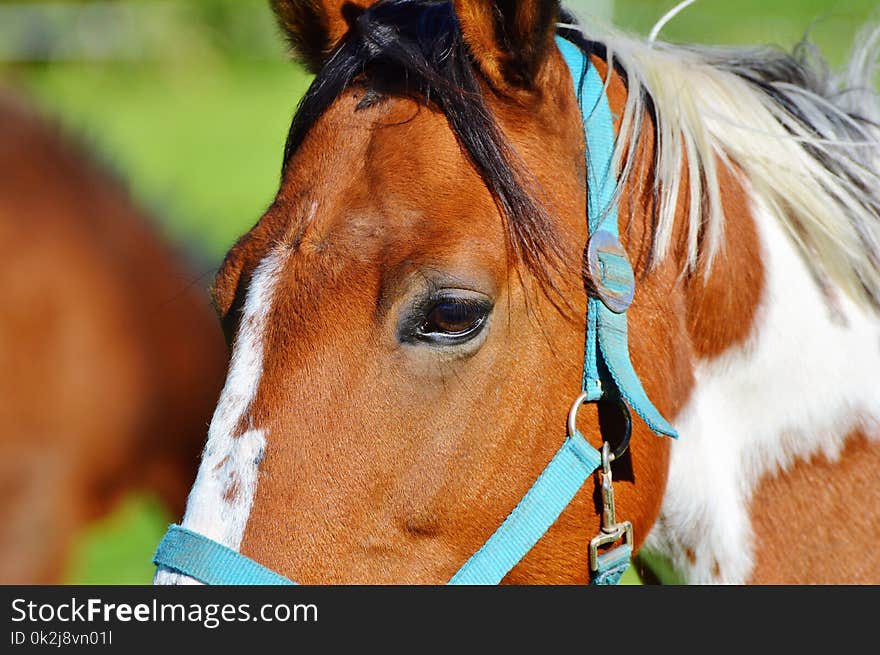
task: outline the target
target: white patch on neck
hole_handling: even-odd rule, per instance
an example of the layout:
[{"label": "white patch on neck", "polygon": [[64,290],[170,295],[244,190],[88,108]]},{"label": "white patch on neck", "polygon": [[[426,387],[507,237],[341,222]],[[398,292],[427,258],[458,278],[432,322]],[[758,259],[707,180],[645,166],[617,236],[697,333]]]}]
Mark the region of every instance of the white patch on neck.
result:
[{"label": "white patch on neck", "polygon": [[760,547],[752,532],[749,511],[755,488],[763,477],[787,470],[797,460],[821,453],[833,461],[838,458],[847,436],[860,426],[875,434],[880,417],[880,320],[841,295],[837,315],[831,309],[776,217],[760,202],[753,208],[764,255],[765,287],[752,335],[746,345],[696,367],[696,388],[688,404],[675,421],[681,436],[672,446],[669,478],[660,516],[644,548],[669,558],[688,583],[747,583],[753,568],[755,547]]},{"label": "white patch on neck", "polygon": [[[264,431],[254,426],[239,436],[235,436],[238,425],[257,393],[263,369],[263,338],[266,319],[271,307],[279,274],[286,258],[281,250],[274,250],[255,269],[248,291],[226,381],[210,425],[207,441],[196,480],[189,496],[182,526],[235,550],[239,549],[250,513],[256,488],[258,468],[263,458],[266,442]],[[161,567],[155,575],[154,584],[198,584],[195,580]]]}]

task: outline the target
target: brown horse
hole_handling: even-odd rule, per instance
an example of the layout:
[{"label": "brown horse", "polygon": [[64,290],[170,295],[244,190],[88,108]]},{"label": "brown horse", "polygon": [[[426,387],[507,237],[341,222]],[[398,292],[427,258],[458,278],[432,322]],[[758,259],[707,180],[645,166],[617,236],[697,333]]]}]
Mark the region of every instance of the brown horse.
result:
[{"label": "brown horse", "polygon": [[124,188],[81,148],[6,90],[0,96],[0,277],[5,298],[0,317],[0,515],[0,583],[59,583],[74,533],[109,510],[124,492],[137,489],[154,491],[175,513],[182,510],[188,484],[194,477],[204,433],[222,381],[227,352],[207,298],[192,282],[194,276],[133,204]]},{"label": "brown horse", "polygon": [[[505,519],[560,446],[569,407],[579,389],[584,350],[586,203],[585,138],[572,79],[553,38],[557,33],[580,47],[607,81],[607,96],[616,119],[622,242],[636,269],[636,297],[629,311],[630,355],[649,397],[681,434],[677,442],[657,438],[636,419],[629,454],[614,463],[618,517],[633,521],[637,547],[667,557],[687,582],[880,582],[880,454],[880,323],[877,312],[880,284],[880,111],[869,82],[880,34],[867,35],[843,80],[797,57],[769,50],[680,47],[572,25],[556,1],[386,0],[363,2],[277,0],[272,3],[295,49],[317,75],[291,126],[279,195],[257,225],[231,250],[215,281],[215,298],[235,350],[183,525],[301,583],[438,583],[447,581]],[[596,486],[589,481],[546,534],[504,580],[511,583],[581,583],[587,580],[586,551],[601,522]],[[598,449],[604,437],[597,416],[583,410],[580,429]],[[160,568],[159,583],[192,582],[186,576]]]}]

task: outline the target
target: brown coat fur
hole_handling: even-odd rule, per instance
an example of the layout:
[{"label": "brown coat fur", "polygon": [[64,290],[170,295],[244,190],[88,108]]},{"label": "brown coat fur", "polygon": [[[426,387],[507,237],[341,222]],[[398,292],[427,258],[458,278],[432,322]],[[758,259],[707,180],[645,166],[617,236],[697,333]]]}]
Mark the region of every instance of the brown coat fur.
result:
[{"label": "brown coat fur", "polygon": [[180,512],[197,465],[198,455],[224,372],[226,349],[206,296],[192,274],[133,204],[118,183],[56,129],[5,92],[0,92],[0,280],[4,294],[0,325],[0,583],[47,583],[60,581],[73,535],[88,522],[108,511],[125,491],[140,488],[156,492],[174,514]]}]

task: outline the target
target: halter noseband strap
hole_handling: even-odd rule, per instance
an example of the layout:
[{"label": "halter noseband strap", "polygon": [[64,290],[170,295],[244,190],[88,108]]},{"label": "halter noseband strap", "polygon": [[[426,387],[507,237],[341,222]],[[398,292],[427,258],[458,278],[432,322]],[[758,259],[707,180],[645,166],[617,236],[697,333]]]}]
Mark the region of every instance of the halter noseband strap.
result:
[{"label": "halter noseband strap", "polygon": [[[569,68],[582,117],[587,148],[588,216],[590,238],[587,251],[588,271],[593,287],[588,301],[582,391],[572,407],[569,417],[569,434],[546,468],[497,530],[451,579],[449,584],[497,584],[529,552],[552,525],[586,481],[597,469],[602,468],[603,521],[601,533],[591,541],[590,558],[591,584],[616,584],[627,568],[631,554],[632,530],[629,522],[616,522],[610,464],[615,455],[606,441],[601,452],[589,444],[574,424],[578,409],[583,403],[605,401],[617,402],[625,413],[628,440],[629,405],[656,434],[678,437],[676,431],[650,402],[629,358],[626,311],[633,299],[635,282],[632,268],[618,238],[616,175],[613,160],[615,132],[604,83],[584,53],[569,42],[557,36],[556,42]],[[173,524],[159,545],[153,563],[208,584],[296,584],[225,545]],[[599,554],[599,549],[622,540],[623,544]]]}]

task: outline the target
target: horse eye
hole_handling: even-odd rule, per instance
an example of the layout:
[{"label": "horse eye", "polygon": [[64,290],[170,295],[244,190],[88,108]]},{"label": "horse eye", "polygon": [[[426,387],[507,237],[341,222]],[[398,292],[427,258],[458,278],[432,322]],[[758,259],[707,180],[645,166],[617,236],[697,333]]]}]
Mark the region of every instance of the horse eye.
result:
[{"label": "horse eye", "polygon": [[448,344],[460,343],[477,335],[484,324],[488,315],[488,309],[484,303],[466,299],[454,299],[450,298],[440,300],[429,309],[425,316],[425,320],[418,329],[418,335],[420,339]]}]

